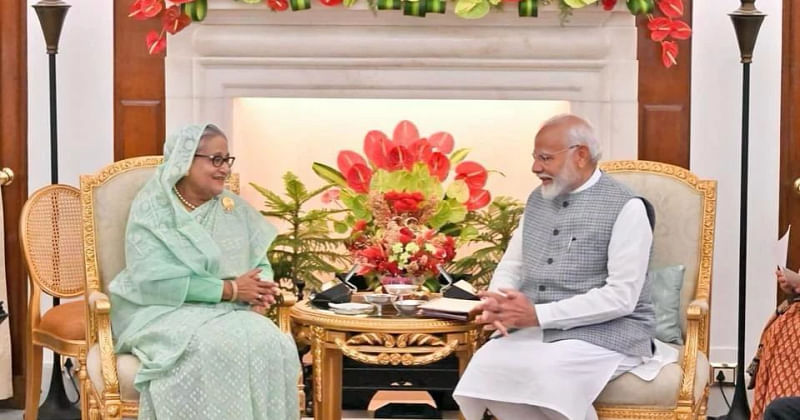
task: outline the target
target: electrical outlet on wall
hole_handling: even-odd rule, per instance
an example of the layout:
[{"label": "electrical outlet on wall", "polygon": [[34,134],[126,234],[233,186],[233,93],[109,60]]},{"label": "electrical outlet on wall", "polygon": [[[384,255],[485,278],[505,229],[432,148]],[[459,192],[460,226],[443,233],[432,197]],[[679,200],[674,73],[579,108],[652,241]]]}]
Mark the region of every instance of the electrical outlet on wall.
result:
[{"label": "electrical outlet on wall", "polygon": [[736,363],[711,363],[712,371],[712,384],[731,386],[735,385],[737,369]]}]

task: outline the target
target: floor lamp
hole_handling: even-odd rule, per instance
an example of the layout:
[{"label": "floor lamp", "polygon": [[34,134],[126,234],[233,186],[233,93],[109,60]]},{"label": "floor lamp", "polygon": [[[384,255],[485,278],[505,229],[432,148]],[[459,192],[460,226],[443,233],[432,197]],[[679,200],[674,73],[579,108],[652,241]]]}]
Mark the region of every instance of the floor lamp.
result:
[{"label": "floor lamp", "polygon": [[[56,75],[56,55],[58,51],[58,43],[66,14],[70,6],[60,0],[42,0],[33,6],[40,22],[46,43],[49,62],[49,98],[50,120],[51,170],[51,184],[58,184],[57,124]],[[54,352],[53,365],[50,386],[46,399],[39,409],[39,420],[79,420],[81,416],[80,412],[69,400],[65,392],[61,370],[60,355]],[[53,306],[60,304],[59,298],[53,298]]]},{"label": "floor lamp", "polygon": [[754,4],[756,0],[741,0],[740,8],[729,14],[731,18],[739,45],[741,61],[743,67],[741,141],[742,145],[741,168],[740,217],[739,272],[738,338],[737,347],[737,372],[734,396],[729,413],[720,419],[733,420],[747,420],[751,417],[745,388],[744,373],[745,324],[746,304],[746,262],[747,240],[748,162],[750,66],[752,60],[753,52],[760,27],[766,15],[756,9]]}]

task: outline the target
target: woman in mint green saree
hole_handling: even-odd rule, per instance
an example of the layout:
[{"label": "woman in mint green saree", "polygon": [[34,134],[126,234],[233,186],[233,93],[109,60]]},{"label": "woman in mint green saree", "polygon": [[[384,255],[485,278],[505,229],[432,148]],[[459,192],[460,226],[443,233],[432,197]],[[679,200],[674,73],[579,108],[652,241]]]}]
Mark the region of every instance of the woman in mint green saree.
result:
[{"label": "woman in mint green saree", "polygon": [[139,419],[287,420],[299,418],[297,383],[300,367],[294,341],[260,313],[274,303],[278,293],[265,252],[277,233],[258,212],[237,196],[223,189],[234,158],[229,156],[227,139],[215,126],[187,126],[168,139],[164,149],[164,162],[138,194],[132,205],[126,232],[126,267],[109,285],[112,302],[112,323],[118,352],[135,354],[142,363],[134,382],[140,393]]}]

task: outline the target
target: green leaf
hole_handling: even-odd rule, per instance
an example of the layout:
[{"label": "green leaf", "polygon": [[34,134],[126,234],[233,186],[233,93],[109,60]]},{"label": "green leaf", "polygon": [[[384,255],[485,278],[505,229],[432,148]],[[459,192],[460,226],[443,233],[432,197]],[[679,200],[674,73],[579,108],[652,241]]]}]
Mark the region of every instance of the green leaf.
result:
[{"label": "green leaf", "polygon": [[469,199],[470,193],[469,188],[465,181],[461,180],[457,180],[452,182],[448,188],[446,194],[447,197],[455,200],[460,203],[466,203]]},{"label": "green leaf", "polygon": [[448,222],[454,223],[458,223],[462,222],[465,218],[467,214],[467,210],[465,206],[458,202],[453,199],[448,199],[449,209]]},{"label": "green leaf", "polygon": [[463,148],[453,151],[449,157],[450,163],[454,166],[463,161],[472,150],[468,148]]},{"label": "green leaf", "polygon": [[447,223],[450,217],[450,205],[448,201],[442,201],[439,202],[433,216],[429,219],[429,223],[431,227],[437,230]]},{"label": "green leaf", "polygon": [[321,163],[315,162],[312,166],[312,170],[319,176],[323,179],[335,185],[337,185],[343,188],[348,188],[347,182],[342,174],[337,170],[331,167]]},{"label": "green leaf", "polygon": [[304,184],[300,182],[296,175],[291,172],[286,172],[283,177],[284,182],[287,196],[288,196],[296,202],[300,202],[305,199],[307,194],[307,190]]},{"label": "green leaf", "polygon": [[366,205],[368,196],[361,194],[357,195],[343,194],[340,195],[340,199],[352,212],[355,217],[359,219],[363,219],[368,221],[372,219],[372,213],[368,209]]},{"label": "green leaf", "polygon": [[349,229],[347,224],[344,223],[339,221],[336,221],[333,223],[335,232],[342,234],[346,233]]},{"label": "green leaf", "polygon": [[357,1],[358,0],[343,0],[343,5],[348,8],[353,6]]},{"label": "green leaf", "polygon": [[490,11],[490,5],[488,0],[457,0],[455,10],[455,14],[466,19],[476,19],[484,17]]}]

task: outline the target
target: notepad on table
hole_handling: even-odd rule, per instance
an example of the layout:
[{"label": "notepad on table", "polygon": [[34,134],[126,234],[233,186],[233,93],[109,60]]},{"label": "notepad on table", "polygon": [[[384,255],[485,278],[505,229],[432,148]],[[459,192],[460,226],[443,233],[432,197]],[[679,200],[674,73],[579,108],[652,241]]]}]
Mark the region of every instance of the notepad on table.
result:
[{"label": "notepad on table", "polygon": [[434,299],[420,306],[423,316],[450,319],[461,320],[465,321],[469,319],[469,314],[475,307],[481,303],[480,301],[446,298],[443,297]]}]

